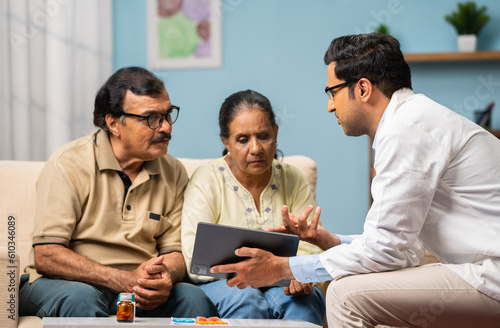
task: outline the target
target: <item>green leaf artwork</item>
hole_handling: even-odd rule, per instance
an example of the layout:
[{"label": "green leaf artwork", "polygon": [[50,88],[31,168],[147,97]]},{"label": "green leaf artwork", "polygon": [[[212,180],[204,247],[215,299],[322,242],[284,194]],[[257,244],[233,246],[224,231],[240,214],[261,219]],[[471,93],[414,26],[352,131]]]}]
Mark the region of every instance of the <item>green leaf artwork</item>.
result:
[{"label": "green leaf artwork", "polygon": [[222,35],[221,31],[222,11],[222,0],[147,0],[147,22],[148,66],[157,69],[188,69],[222,67]]},{"label": "green leaf artwork", "polygon": [[159,19],[157,25],[159,59],[188,58],[192,56],[196,58],[210,57],[211,53],[210,30],[210,17],[211,13],[210,8],[213,5],[210,0],[157,0],[157,12]]},{"label": "green leaf artwork", "polygon": [[195,22],[189,19],[183,13],[179,13],[169,18],[159,19],[158,26],[159,54],[160,58],[186,58],[192,55],[195,51],[198,45],[200,39],[198,36]]}]

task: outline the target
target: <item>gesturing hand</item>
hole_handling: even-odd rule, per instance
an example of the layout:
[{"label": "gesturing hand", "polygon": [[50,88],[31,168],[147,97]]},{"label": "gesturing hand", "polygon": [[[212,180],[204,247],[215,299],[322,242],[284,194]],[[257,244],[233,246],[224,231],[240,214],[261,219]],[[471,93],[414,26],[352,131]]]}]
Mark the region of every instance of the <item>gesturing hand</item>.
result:
[{"label": "gesturing hand", "polygon": [[313,205],[308,206],[298,218],[288,212],[288,208],[285,204],[282,208],[282,213],[283,227],[274,227],[266,229],[270,231],[288,233],[298,235],[300,239],[316,245],[325,250],[340,244],[340,241],[336,235],[330,233],[319,224],[319,221],[321,213],[321,208],[318,206],[314,212],[311,222],[306,221],[313,210]]}]

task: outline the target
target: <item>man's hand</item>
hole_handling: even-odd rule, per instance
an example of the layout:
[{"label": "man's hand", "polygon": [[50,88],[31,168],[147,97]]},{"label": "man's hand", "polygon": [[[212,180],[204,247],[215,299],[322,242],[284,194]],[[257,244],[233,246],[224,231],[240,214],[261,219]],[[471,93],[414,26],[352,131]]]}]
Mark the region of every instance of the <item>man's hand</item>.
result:
[{"label": "man's hand", "polygon": [[163,262],[164,258],[160,256],[144,263],[137,269],[134,271],[139,271],[137,283],[133,288],[133,291],[136,296],[137,307],[147,310],[151,310],[159,306],[168,300],[173,284],[172,280],[166,266]]},{"label": "man's hand", "polygon": [[161,273],[166,271],[167,269],[164,263],[164,256],[158,256],[160,257],[153,258],[143,263],[135,270],[133,272],[137,277],[137,279],[145,278],[146,279],[161,279]]},{"label": "man's hand", "polygon": [[136,296],[137,307],[147,310],[151,310],[159,306],[168,300],[172,289],[175,282],[182,280],[185,275],[185,263],[182,256],[179,252],[175,252],[152,259],[140,265],[134,272],[136,272],[138,279],[136,280],[137,284],[132,289]]},{"label": "man's hand", "polygon": [[84,257],[61,245],[55,244],[34,245],[36,269],[39,273],[51,278],[78,281],[112,290],[118,293],[124,292],[135,293],[138,307],[145,309],[153,309],[165,302],[168,298],[175,283],[183,280],[186,274],[186,268],[182,253],[174,252],[153,258],[143,263],[133,271],[125,271],[101,265]]},{"label": "man's hand", "polygon": [[135,270],[130,273],[130,283],[129,287],[136,296],[137,307],[147,310],[151,310],[159,306],[168,300],[173,284],[164,261],[164,256],[153,258],[143,263]]},{"label": "man's hand", "polygon": [[285,204],[282,208],[282,214],[283,226],[268,228],[265,230],[269,231],[287,233],[298,235],[300,239],[316,245],[324,250],[328,249],[335,246],[340,245],[340,239],[335,235],[330,233],[319,224],[319,221],[321,213],[321,208],[318,206],[314,212],[311,222],[306,221],[313,210],[313,205],[308,206],[303,212],[299,218],[288,212],[288,208]]},{"label": "man's hand", "polygon": [[227,280],[228,287],[237,287],[243,289],[249,286],[255,288],[264,287],[281,280],[294,278],[290,270],[287,257],[279,257],[274,255],[270,252],[255,248],[242,247],[235,251],[235,255],[242,257],[250,257],[242,262],[231,264],[214,266],[209,271],[213,273],[223,272],[228,273],[236,273],[236,276]]},{"label": "man's hand", "polygon": [[305,283],[299,282],[295,280],[291,280],[289,287],[284,287],[284,293],[287,295],[297,296],[302,295],[308,295],[312,293],[313,289],[313,284],[311,283]]},{"label": "man's hand", "polygon": [[[133,293],[133,288],[138,285],[138,280],[143,279],[161,279],[161,273],[167,269],[163,263],[163,256],[159,256],[151,259],[143,263],[136,269],[132,271],[126,271],[118,270],[113,276],[111,282],[113,282],[111,289],[118,293],[122,292],[126,292]],[[150,272],[146,269],[147,267]]]}]

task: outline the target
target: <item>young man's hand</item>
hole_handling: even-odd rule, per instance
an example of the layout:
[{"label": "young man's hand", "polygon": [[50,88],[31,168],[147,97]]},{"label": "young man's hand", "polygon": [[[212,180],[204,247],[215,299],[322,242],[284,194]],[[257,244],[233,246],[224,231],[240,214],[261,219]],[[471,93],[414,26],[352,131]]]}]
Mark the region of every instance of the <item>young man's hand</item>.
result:
[{"label": "young man's hand", "polygon": [[235,273],[236,276],[227,280],[228,287],[237,287],[241,289],[248,287],[258,288],[267,286],[281,280],[289,280],[294,279],[290,269],[287,257],[278,257],[267,251],[255,248],[242,247],[234,251],[236,255],[242,257],[250,257],[247,259],[238,263],[214,266],[209,271],[213,273],[223,272],[228,273]]},{"label": "young man's hand", "polygon": [[340,245],[340,241],[337,236],[329,232],[319,224],[319,221],[321,213],[321,209],[318,205],[315,210],[311,222],[306,221],[314,208],[312,205],[308,206],[303,212],[299,218],[288,212],[288,208],[285,204],[282,208],[282,214],[283,226],[267,228],[267,231],[286,233],[294,234],[299,236],[301,240],[311,243],[325,250],[335,246]]}]

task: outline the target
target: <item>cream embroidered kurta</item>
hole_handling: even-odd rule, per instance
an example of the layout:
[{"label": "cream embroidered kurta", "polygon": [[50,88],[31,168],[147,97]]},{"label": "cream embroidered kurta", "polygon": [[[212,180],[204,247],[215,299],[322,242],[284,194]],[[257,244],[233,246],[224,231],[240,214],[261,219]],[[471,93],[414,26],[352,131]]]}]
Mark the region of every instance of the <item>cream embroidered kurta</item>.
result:
[{"label": "cream embroidered kurta", "polygon": [[[223,158],[219,158],[200,167],[195,171],[185,191],[181,230],[182,238],[182,249],[188,271],[190,267],[197,225],[200,221],[241,227],[253,229],[264,229],[269,227],[282,225],[281,211],[282,205],[287,205],[291,213],[298,217],[308,205],[317,206],[305,178],[298,169],[290,165],[274,160],[272,176],[268,184],[260,196],[261,213],[259,213],[251,193],[242,186],[233,175]],[[311,244],[300,241],[298,254],[302,255],[318,253],[321,249]],[[192,280],[196,282],[214,280],[214,278],[189,274]]]}]

